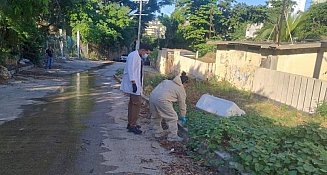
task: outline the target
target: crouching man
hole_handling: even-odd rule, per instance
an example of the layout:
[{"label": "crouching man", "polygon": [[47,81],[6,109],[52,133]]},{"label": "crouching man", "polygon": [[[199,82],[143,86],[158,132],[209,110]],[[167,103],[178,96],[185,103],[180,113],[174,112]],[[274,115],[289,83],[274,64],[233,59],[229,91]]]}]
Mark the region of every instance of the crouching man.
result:
[{"label": "crouching man", "polygon": [[168,126],[168,132],[167,141],[182,141],[183,139],[177,135],[178,127],[177,123],[178,121],[178,116],[176,112],[173,107],[173,102],[178,102],[180,111],[181,119],[183,122],[187,118],[185,117],[186,113],[186,102],[185,104],[186,96],[184,85],[188,79],[184,71],[181,76],[177,76],[172,80],[164,80],[151,92],[149,100],[150,106],[150,110],[153,127],[155,131],[155,137],[160,137],[165,136],[161,123],[164,118]]}]

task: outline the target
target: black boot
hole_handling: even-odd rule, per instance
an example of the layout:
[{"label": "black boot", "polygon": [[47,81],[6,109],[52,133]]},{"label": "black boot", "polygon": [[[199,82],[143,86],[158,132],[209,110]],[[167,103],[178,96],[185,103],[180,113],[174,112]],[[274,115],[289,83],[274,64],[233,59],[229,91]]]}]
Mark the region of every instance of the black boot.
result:
[{"label": "black boot", "polygon": [[142,131],[136,127],[130,127],[128,130],[128,132],[133,132],[133,133],[138,135],[142,134]]},{"label": "black boot", "polygon": [[[140,129],[142,127],[140,125],[136,125],[136,128]],[[129,124],[128,124],[126,128],[126,129],[130,129],[131,128]]]}]

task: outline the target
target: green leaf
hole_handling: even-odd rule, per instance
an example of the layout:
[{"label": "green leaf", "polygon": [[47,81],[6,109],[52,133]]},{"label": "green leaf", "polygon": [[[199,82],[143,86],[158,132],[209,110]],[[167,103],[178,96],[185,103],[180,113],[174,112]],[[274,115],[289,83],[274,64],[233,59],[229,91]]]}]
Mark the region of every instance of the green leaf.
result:
[{"label": "green leaf", "polygon": [[315,170],[315,168],[311,165],[307,163],[306,162],[303,166],[304,170],[310,172],[314,172]]},{"label": "green leaf", "polygon": [[293,171],[289,171],[289,175],[297,175],[297,171],[295,170],[291,170]]}]

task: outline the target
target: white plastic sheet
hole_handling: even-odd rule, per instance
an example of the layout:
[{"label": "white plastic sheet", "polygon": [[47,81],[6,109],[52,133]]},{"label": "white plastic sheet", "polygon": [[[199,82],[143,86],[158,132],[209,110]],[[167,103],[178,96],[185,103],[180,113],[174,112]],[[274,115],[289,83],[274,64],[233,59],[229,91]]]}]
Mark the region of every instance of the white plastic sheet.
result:
[{"label": "white plastic sheet", "polygon": [[210,113],[215,114],[219,116],[225,117],[234,116],[240,116],[245,114],[245,111],[244,111],[237,106],[234,102],[220,98],[206,94],[202,95],[198,102],[197,101],[196,107]]}]

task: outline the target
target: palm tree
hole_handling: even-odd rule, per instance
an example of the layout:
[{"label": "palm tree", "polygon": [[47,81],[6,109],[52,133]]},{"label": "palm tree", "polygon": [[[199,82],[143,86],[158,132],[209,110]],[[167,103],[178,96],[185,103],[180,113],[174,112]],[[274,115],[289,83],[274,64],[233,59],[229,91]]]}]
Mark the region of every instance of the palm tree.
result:
[{"label": "palm tree", "polygon": [[[302,24],[303,26],[304,20],[305,22],[306,13],[300,13],[296,15],[287,14],[285,13],[286,22],[283,22],[283,24],[281,30],[281,41],[286,42],[293,42],[292,38],[298,37],[297,36],[297,35],[299,31],[297,31]],[[258,33],[257,40],[266,40],[270,41],[278,36],[276,31],[277,29],[277,24],[267,23]]]}]

